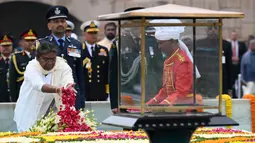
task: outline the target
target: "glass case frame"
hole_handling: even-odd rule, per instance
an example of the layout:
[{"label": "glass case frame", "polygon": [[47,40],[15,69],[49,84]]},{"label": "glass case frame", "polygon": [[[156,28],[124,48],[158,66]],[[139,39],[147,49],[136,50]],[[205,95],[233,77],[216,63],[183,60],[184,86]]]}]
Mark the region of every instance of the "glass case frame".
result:
[{"label": "glass case frame", "polygon": [[[191,106],[155,106],[151,107],[145,105],[145,58],[141,58],[141,101],[140,106],[133,106],[121,105],[120,103],[121,95],[120,93],[121,89],[120,84],[121,86],[120,75],[118,71],[118,92],[119,90],[118,97],[118,103],[119,107],[118,111],[124,110],[127,109],[135,109],[140,110],[140,114],[145,114],[145,111],[148,110],[158,112],[178,112],[183,111],[183,112],[188,109],[218,109],[218,113],[216,114],[221,114],[222,112],[222,85],[223,87],[222,80],[222,52],[219,52],[219,84],[219,97],[218,106],[205,106],[201,105]],[[192,26],[193,28],[193,47],[196,47],[196,27],[203,26],[218,26],[219,28],[219,51],[222,51],[222,18],[217,18],[218,22],[211,23],[201,22],[197,23],[196,20],[198,19],[193,18],[193,23],[149,23],[146,18],[142,18],[138,24],[138,22],[134,23],[127,23],[121,24],[123,20],[118,20],[118,26],[119,24],[118,31],[118,35],[121,35],[121,29],[123,28],[134,27],[140,27],[141,29],[141,57],[145,57],[145,29],[146,27],[155,26]],[[193,105],[197,104],[196,103],[196,94],[194,89],[196,88],[196,84],[194,78],[196,77],[195,72],[195,65],[196,61],[194,57],[195,57],[196,53],[194,52],[197,50],[194,50],[193,57],[194,61],[193,68]],[[120,59],[120,51],[118,48],[118,67],[119,71],[121,66]],[[120,37],[117,44],[121,45],[121,38]],[[191,19],[190,17],[189,20]]]}]

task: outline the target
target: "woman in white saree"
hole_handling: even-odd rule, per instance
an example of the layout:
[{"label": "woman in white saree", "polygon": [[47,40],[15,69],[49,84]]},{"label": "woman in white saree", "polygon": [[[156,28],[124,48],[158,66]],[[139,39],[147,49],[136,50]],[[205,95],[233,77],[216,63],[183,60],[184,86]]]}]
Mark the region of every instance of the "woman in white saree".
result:
[{"label": "woman in white saree", "polygon": [[53,105],[59,109],[61,102],[61,87],[70,88],[75,91],[73,87],[74,86],[74,82],[71,69],[68,65],[65,60],[61,58],[56,56],[57,48],[56,46],[50,43],[41,43],[38,47],[36,52],[37,54],[35,59],[29,62],[29,63],[24,74],[24,81],[21,87],[19,97],[16,106],[14,116],[14,121],[16,122],[18,131],[26,131],[36,123],[36,121],[46,114],[47,114],[49,107],[53,107]]}]

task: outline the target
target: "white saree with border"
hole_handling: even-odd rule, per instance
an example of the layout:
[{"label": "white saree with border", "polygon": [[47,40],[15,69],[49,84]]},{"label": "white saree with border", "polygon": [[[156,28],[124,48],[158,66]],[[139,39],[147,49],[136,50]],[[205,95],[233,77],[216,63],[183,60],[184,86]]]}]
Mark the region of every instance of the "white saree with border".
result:
[{"label": "white saree with border", "polygon": [[17,101],[14,113],[14,120],[17,125],[18,131],[26,131],[35,124],[37,120],[44,116],[52,101],[55,97],[55,104],[58,110],[61,104],[61,96],[57,94],[53,93],[45,93],[41,91],[43,84],[49,84],[53,85],[57,87],[66,87],[70,83],[74,83],[73,75],[72,74],[72,70],[63,58],[57,57],[55,66],[52,70],[48,71],[44,70],[36,59],[30,61],[26,68],[24,75],[24,80],[20,90],[19,97]]}]

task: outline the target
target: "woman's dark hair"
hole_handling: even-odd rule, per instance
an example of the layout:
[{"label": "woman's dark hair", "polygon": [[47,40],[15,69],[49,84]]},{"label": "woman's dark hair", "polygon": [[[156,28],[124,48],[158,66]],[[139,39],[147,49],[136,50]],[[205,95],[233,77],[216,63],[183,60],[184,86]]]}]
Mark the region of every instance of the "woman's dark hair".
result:
[{"label": "woman's dark hair", "polygon": [[40,44],[39,44],[37,49],[36,50],[36,57],[41,57],[39,56],[43,55],[47,53],[54,52],[56,53],[58,48],[56,45],[49,42],[40,42]]}]

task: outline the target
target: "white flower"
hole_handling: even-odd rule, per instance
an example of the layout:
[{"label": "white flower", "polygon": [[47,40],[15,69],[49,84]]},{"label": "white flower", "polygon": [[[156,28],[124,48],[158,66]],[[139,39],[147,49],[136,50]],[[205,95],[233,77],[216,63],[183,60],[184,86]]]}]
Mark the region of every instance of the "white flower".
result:
[{"label": "white flower", "polygon": [[44,126],[40,126],[42,127],[37,127],[37,130],[40,132],[45,132],[46,131],[46,127]]},{"label": "white flower", "polygon": [[52,127],[53,131],[57,132],[58,130],[58,125],[56,124],[53,128]]},{"label": "white flower", "polygon": [[81,117],[86,117],[86,114],[84,112],[80,112],[79,115]]},{"label": "white flower", "polygon": [[57,125],[59,123],[61,118],[60,117],[59,115],[56,115],[55,122]]},{"label": "white flower", "polygon": [[86,115],[92,112],[93,111],[86,110],[85,113]]},{"label": "white flower", "polygon": [[70,107],[70,110],[71,108],[74,112],[76,110],[74,106]]}]

